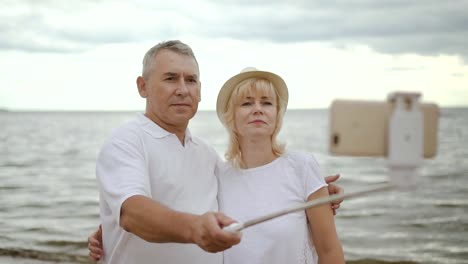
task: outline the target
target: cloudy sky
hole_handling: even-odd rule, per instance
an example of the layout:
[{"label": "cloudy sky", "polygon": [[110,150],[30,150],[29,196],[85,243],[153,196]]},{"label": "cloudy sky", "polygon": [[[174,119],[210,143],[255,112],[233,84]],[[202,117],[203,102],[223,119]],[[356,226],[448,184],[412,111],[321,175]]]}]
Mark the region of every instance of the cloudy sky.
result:
[{"label": "cloudy sky", "polygon": [[218,90],[226,79],[247,66],[273,71],[285,78],[290,90],[290,108],[327,108],[334,98],[384,100],[388,92],[399,90],[418,91],[423,94],[423,100],[435,102],[442,106],[468,106],[468,0],[415,0],[411,1],[337,0],[293,0],[285,1],[243,0],[237,1],[215,0],[170,1],[144,0],[126,1],[120,0],[87,0],[73,1],[51,0],[0,0],[0,108],[23,110],[142,110],[145,102],[138,96],[135,81],[141,70],[141,61],[145,52],[156,43],[169,39],[180,39],[192,47],[200,63],[202,87],[201,109],[214,109]]}]

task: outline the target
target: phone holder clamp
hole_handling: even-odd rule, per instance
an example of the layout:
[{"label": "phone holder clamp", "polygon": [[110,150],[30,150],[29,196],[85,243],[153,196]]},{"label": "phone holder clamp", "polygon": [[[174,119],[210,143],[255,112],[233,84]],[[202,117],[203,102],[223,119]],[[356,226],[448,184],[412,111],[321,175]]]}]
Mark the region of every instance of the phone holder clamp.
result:
[{"label": "phone holder clamp", "polygon": [[424,149],[424,121],[423,114],[420,107],[420,102],[421,94],[417,92],[393,92],[388,95],[387,100],[393,104],[393,112],[389,119],[388,150],[388,166],[392,175],[391,178],[398,181],[399,183],[404,182],[410,185],[414,182],[416,169],[422,164]]}]

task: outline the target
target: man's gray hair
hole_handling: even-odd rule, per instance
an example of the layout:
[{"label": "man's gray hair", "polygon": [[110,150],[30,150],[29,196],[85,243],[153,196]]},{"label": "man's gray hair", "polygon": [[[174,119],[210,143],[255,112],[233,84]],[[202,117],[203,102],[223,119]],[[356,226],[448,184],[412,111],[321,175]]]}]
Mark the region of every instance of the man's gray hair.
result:
[{"label": "man's gray hair", "polygon": [[171,40],[165,41],[159,43],[148,50],[145,55],[143,61],[142,77],[148,76],[150,70],[154,63],[155,56],[162,50],[169,50],[179,54],[187,55],[193,57],[198,66],[198,62],[191,48],[186,44],[178,40]]}]

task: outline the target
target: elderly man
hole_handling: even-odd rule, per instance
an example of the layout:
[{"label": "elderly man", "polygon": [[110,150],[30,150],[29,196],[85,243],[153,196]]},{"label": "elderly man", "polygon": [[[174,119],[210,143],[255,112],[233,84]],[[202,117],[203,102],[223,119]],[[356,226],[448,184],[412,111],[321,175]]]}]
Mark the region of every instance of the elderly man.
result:
[{"label": "elderly man", "polygon": [[[140,96],[146,99],[145,113],[116,129],[103,146],[98,157],[96,170],[100,193],[100,214],[103,228],[89,238],[90,257],[95,260],[102,258],[105,263],[189,263],[222,264],[222,252],[240,242],[241,235],[224,231],[221,229],[235,221],[218,211],[216,169],[220,159],[214,149],[199,139],[191,135],[188,129],[189,120],[196,114],[200,97],[200,75],[197,61],[190,47],[179,41],[169,41],[160,43],[149,50],[144,57],[142,75],[136,79]],[[335,193],[340,191],[340,187],[329,185],[329,192]]]}]

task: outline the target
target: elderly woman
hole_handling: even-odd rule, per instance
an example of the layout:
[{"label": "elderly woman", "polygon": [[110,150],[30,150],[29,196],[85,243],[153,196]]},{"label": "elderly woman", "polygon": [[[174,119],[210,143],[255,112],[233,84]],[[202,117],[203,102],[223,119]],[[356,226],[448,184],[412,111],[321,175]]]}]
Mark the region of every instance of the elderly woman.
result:
[{"label": "elderly woman", "polygon": [[[229,146],[225,156],[227,161],[218,174],[219,187],[218,198],[221,211],[226,214],[242,222],[269,213],[317,198],[328,196],[328,192],[324,178],[320,175],[318,163],[311,154],[305,153],[286,151],[284,145],[278,143],[277,138],[288,102],[288,89],[282,78],[271,72],[259,71],[253,68],[246,68],[239,74],[229,79],[220,90],[217,103],[217,114],[229,133]],[[241,243],[224,252],[224,263],[344,263],[343,251],[336,232],[331,206],[325,205],[286,215],[244,230]]]}]

